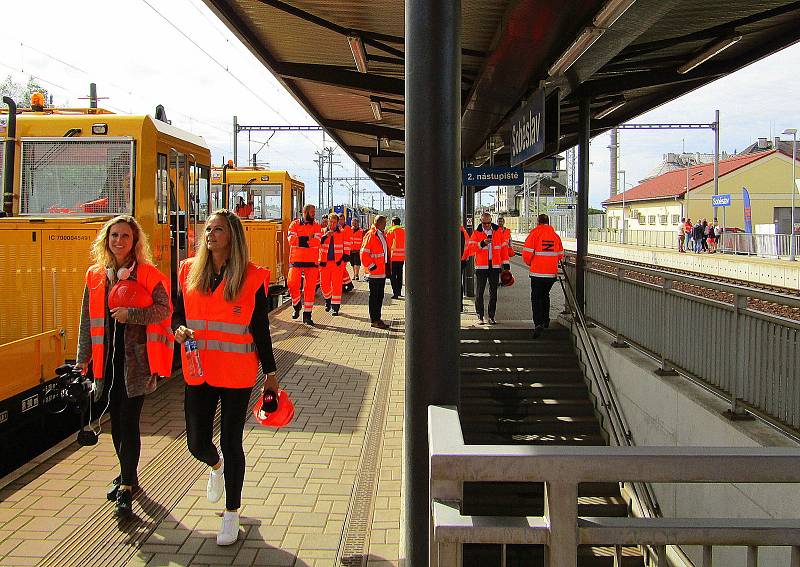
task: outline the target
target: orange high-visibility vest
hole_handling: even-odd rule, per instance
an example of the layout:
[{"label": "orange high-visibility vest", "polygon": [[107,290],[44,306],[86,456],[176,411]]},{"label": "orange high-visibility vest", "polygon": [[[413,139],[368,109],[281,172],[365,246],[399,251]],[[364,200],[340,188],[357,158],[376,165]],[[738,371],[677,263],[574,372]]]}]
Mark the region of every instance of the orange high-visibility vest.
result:
[{"label": "orange high-visibility vest", "polygon": [[345,224],[346,225],[340,225],[339,229],[344,236],[344,254],[349,254],[353,249],[352,241],[353,239],[353,230],[349,225]]},{"label": "orange high-visibility vest", "polygon": [[564,257],[564,251],[560,237],[549,224],[540,224],[530,232],[525,242],[522,253],[523,261],[530,266],[530,276],[555,278],[557,276],[559,260]]},{"label": "orange high-visibility vest", "polygon": [[[320,238],[322,234],[322,229],[321,225],[315,222],[311,223],[307,223],[302,219],[295,219],[290,224],[287,230],[287,236],[290,247],[289,261],[291,266],[302,267],[312,267],[317,265],[319,250]],[[308,247],[300,247],[300,237],[308,237]]]},{"label": "orange high-visibility vest", "polygon": [[358,254],[360,252],[365,234],[364,229],[360,228],[356,230],[351,228],[352,235],[351,238],[351,250]]},{"label": "orange high-visibility vest", "polygon": [[[89,292],[89,306],[91,346],[91,359],[93,363],[93,374],[96,379],[102,379],[105,365],[104,350],[105,316],[107,308],[106,301],[106,286],[108,281],[105,268],[95,263],[87,272],[85,281]],[[146,325],[146,348],[150,372],[166,378],[171,375],[174,339],[170,326],[171,314],[159,323]],[[137,263],[135,270],[135,279],[151,296],[158,283],[162,284],[169,298],[170,288],[167,278],[154,266],[144,263]]]},{"label": "orange high-visibility vest", "polygon": [[259,361],[254,340],[249,327],[255,306],[256,293],[264,284],[269,282],[269,270],[250,262],[247,267],[243,285],[238,296],[231,303],[224,299],[225,277],[212,293],[203,293],[197,290],[187,291],[186,282],[194,258],[182,261],[179,273],[179,280],[184,299],[187,327],[193,330],[199,353],[203,373],[202,377],[192,376],[189,370],[185,349],[181,349],[183,373],[187,384],[198,385],[204,382],[216,387],[239,388],[252,387],[256,381],[259,365]]},{"label": "orange high-visibility vest", "polygon": [[[492,224],[492,243],[482,247],[481,243],[486,241],[486,235],[483,230],[481,225],[476,228],[471,235],[469,244],[470,248],[469,255],[475,255],[475,269],[500,268],[505,261],[504,252],[504,239],[502,233],[497,230],[499,226]],[[490,246],[492,251],[491,266],[489,262],[489,252]]]},{"label": "orange high-visibility vest", "polygon": [[[377,233],[377,228],[373,227],[368,231],[363,243],[360,253],[361,262],[367,272],[369,278],[386,278],[386,267],[388,251],[388,241],[385,249]],[[369,268],[374,265],[374,269]]]},{"label": "orange high-visibility vest", "polygon": [[511,233],[509,229],[504,227],[498,227],[497,232],[503,236],[503,241],[504,249],[503,253],[504,257],[504,262],[509,264],[509,259],[516,255],[512,247],[511,237]]},{"label": "orange high-visibility vest", "polygon": [[405,245],[405,231],[401,226],[395,225],[386,232],[387,242],[391,251],[390,261],[405,261],[406,256]]},{"label": "orange high-visibility vest", "polygon": [[349,237],[341,230],[337,228],[324,234],[325,241],[320,243],[319,250],[319,262],[320,264],[328,262],[328,255],[330,243],[330,239],[333,238],[334,246],[334,257],[333,262],[337,262],[340,261],[345,253],[349,253]]}]

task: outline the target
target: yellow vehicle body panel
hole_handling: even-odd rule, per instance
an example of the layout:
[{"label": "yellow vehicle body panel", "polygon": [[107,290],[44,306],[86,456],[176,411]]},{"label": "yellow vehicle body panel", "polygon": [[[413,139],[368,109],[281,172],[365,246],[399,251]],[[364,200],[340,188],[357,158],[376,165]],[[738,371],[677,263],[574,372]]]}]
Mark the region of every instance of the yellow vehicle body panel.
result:
[{"label": "yellow vehicle body panel", "polygon": [[[77,214],[72,212],[20,216],[20,196],[22,149],[26,139],[59,142],[71,131],[69,140],[102,140],[106,138],[125,138],[134,141],[132,212],[149,238],[156,266],[175,283],[178,261],[194,254],[196,235],[202,228],[205,219],[200,194],[205,180],[207,197],[211,162],[210,151],[201,138],[147,116],[126,116],[78,111],[74,113],[22,113],[17,116],[16,153],[13,171],[3,171],[14,178],[13,216],[0,219],[0,364],[5,369],[0,378],[0,402],[41,385],[43,381],[54,377],[54,369],[66,359],[75,358],[85,274],[90,262],[90,249],[99,229],[113,214]],[[106,124],[106,135],[92,135],[92,125]],[[76,185],[76,199],[87,198]],[[58,345],[54,344],[53,333],[58,336]]]},{"label": "yellow vehicle body panel", "polygon": [[[64,355],[63,341],[60,331],[54,329],[49,331],[0,345],[0,368],[3,368],[3,378],[0,382],[0,399],[5,400],[29,389],[33,386],[39,384],[55,376],[55,369],[63,363]],[[40,402],[38,397],[27,402],[31,409]]]}]

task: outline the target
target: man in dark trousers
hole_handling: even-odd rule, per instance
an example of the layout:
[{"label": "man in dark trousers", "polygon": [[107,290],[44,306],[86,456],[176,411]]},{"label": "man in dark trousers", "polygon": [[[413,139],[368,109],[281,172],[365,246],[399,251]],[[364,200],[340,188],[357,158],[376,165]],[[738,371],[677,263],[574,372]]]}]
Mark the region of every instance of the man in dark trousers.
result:
[{"label": "man in dark trousers", "polygon": [[387,329],[390,327],[381,319],[381,314],[387,271],[390,267],[389,260],[389,249],[384,232],[386,225],[386,217],[378,214],[373,225],[365,237],[360,252],[361,262],[365,269],[369,283],[369,311],[372,327],[380,329]]},{"label": "man in dark trousers", "polygon": [[564,256],[563,246],[560,238],[553,228],[549,225],[549,217],[545,214],[540,214],[537,219],[537,225],[529,234],[524,244],[522,253],[523,261],[530,267],[531,295],[534,329],[534,337],[538,337],[544,328],[549,327],[550,301],[550,291],[557,278],[559,262]]},{"label": "man in dark trousers", "polygon": [[496,324],[495,318],[497,298],[497,289],[501,268],[505,260],[504,251],[504,240],[498,230],[498,225],[492,223],[490,213],[483,213],[480,218],[481,223],[473,232],[470,238],[467,255],[475,256],[475,273],[477,286],[475,300],[476,313],[478,317],[478,324],[484,324],[484,302],[483,295],[488,282],[489,287],[488,316],[488,323],[492,325]]},{"label": "man in dark trousers", "polygon": [[399,299],[401,295],[403,284],[403,274],[404,262],[406,257],[405,246],[405,230],[401,225],[401,219],[395,216],[392,220],[392,225],[386,232],[387,243],[390,249],[391,271],[389,275],[393,292],[392,299]]}]

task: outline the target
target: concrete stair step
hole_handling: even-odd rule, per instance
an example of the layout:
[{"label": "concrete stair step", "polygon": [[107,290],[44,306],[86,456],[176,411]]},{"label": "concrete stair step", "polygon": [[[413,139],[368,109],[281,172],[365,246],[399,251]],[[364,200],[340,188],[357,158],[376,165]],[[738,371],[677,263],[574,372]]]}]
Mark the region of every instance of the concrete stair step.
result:
[{"label": "concrete stair step", "polygon": [[599,434],[601,430],[598,421],[592,416],[581,416],[573,418],[563,418],[559,416],[537,416],[524,421],[500,419],[491,422],[481,423],[464,423],[465,429],[473,433],[494,432],[510,436],[523,435],[552,435]]},{"label": "concrete stair step", "polygon": [[572,346],[569,341],[559,340],[548,340],[544,341],[534,340],[492,340],[462,339],[460,343],[460,349],[461,353],[474,353],[478,352],[495,353],[503,353],[554,352],[572,353]]},{"label": "concrete stair step", "polygon": [[538,338],[533,339],[533,324],[528,328],[507,328],[495,326],[486,326],[463,328],[460,331],[460,339],[517,339],[526,340],[530,339],[537,340],[570,340],[570,334],[569,330],[557,323],[551,322],[550,328],[544,329]]},{"label": "concrete stair step", "polygon": [[605,437],[600,432],[590,433],[568,433],[564,432],[527,434],[518,433],[480,432],[464,431],[465,442],[469,444],[519,445],[526,445],[547,446],[551,445],[602,446],[607,444]]},{"label": "concrete stair step", "polygon": [[551,353],[502,354],[484,353],[467,353],[459,355],[460,368],[465,370],[479,368],[500,369],[504,368],[513,369],[524,368],[535,369],[539,368],[546,369],[579,369],[577,359],[573,354],[563,355]]},{"label": "concrete stair step", "polygon": [[[574,403],[570,400],[541,400],[526,398],[520,401],[516,400],[502,400],[506,403],[499,403],[495,400],[480,399],[476,400],[468,400],[462,399],[461,409],[466,411],[461,423],[468,423],[485,419],[508,418],[520,418],[528,416],[547,415],[586,416],[594,416],[594,407],[584,400],[578,400]],[[489,415],[480,415],[484,412]],[[552,401],[556,403],[546,403]]]},{"label": "concrete stair step", "polygon": [[507,367],[501,368],[497,367],[463,368],[461,372],[461,385],[483,381],[501,382],[554,383],[573,383],[580,384],[583,388],[587,387],[582,373],[576,362],[573,368],[562,367],[558,368],[529,368]]}]

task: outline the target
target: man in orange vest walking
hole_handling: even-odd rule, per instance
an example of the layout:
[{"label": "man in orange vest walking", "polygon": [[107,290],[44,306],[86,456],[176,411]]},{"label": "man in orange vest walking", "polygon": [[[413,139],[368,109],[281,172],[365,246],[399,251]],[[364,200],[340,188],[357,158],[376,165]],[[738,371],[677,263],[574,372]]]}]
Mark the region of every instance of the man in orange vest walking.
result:
[{"label": "man in orange vest walking", "polygon": [[529,234],[524,244],[522,253],[523,261],[530,267],[531,297],[534,328],[534,337],[538,337],[544,328],[549,327],[550,317],[550,291],[557,278],[559,267],[559,262],[564,256],[563,246],[560,238],[553,228],[549,225],[549,217],[545,214],[540,214],[537,219],[537,225]]},{"label": "man in orange vest walking", "polygon": [[503,239],[503,245],[504,249],[503,251],[504,261],[502,267],[503,270],[510,269],[510,258],[516,255],[512,247],[511,237],[511,233],[509,229],[505,228],[505,218],[499,215],[497,221],[499,237]]},{"label": "man in orange vest walking", "polygon": [[326,302],[326,311],[333,310],[333,316],[338,316],[341,304],[343,281],[343,275],[346,269],[344,264],[349,253],[350,245],[350,236],[346,234],[339,223],[339,216],[335,213],[330,213],[328,229],[323,235],[321,239],[319,262],[321,270],[321,290]]},{"label": "man in orange vest walking", "polygon": [[481,223],[473,232],[470,238],[468,255],[475,256],[475,275],[477,287],[475,298],[475,306],[479,324],[484,324],[484,301],[483,296],[487,283],[489,284],[488,323],[492,325],[496,324],[495,318],[497,299],[497,290],[501,268],[506,261],[503,236],[498,231],[499,225],[492,223],[490,213],[483,213],[480,218]]},{"label": "man in orange vest walking", "polygon": [[347,293],[355,289],[355,287],[347,270],[346,265],[350,258],[350,254],[352,250],[352,237],[353,231],[346,221],[346,214],[344,211],[339,218],[339,229],[344,235],[346,243],[346,249],[344,253],[344,258],[342,271],[343,291]]},{"label": "man in orange vest walking", "polygon": [[[302,307],[304,323],[313,326],[312,311],[319,273],[318,265],[320,240],[322,233],[322,228],[315,220],[315,205],[308,204],[303,207],[303,216],[292,221],[288,228],[287,233],[290,250],[289,260],[290,266],[287,281],[294,310],[292,318],[297,320]],[[303,301],[301,305],[301,282],[304,278],[303,289]]]},{"label": "man in orange vest walking", "polygon": [[401,222],[400,217],[393,217],[392,222],[392,226],[386,233],[391,256],[390,258],[391,264],[390,280],[393,292],[392,299],[399,299],[403,285],[403,273],[405,257],[405,229],[400,226]]},{"label": "man in orange vest walking", "polygon": [[360,251],[366,231],[360,227],[360,222],[358,217],[354,217],[351,222],[352,222],[351,232],[352,230],[351,247],[350,262],[353,269],[353,278],[355,281],[359,281],[359,276],[361,264],[360,257]]},{"label": "man in orange vest walking", "polygon": [[389,253],[389,249],[384,232],[386,225],[386,216],[378,215],[375,219],[374,224],[365,237],[360,252],[361,261],[366,271],[369,283],[369,311],[372,327],[382,329],[389,329],[388,325],[382,321],[381,314],[387,272]]}]

